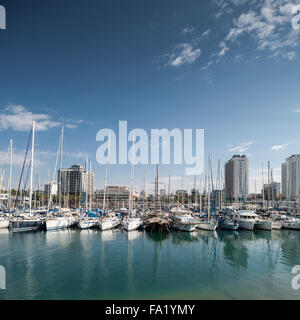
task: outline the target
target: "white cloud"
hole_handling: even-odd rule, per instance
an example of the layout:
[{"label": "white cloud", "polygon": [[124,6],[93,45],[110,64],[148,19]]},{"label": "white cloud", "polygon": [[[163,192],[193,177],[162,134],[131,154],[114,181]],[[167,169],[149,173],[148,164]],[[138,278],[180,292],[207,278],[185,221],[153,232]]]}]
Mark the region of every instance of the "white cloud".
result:
[{"label": "white cloud", "polygon": [[212,30],[208,29],[207,30],[203,32],[201,36],[204,37],[208,37],[211,31]]},{"label": "white cloud", "polygon": [[277,152],[285,150],[287,148],[287,144],[283,144],[281,145],[275,145],[270,147],[272,148],[269,148],[273,151],[276,151]]},{"label": "white cloud", "polygon": [[219,46],[221,47],[221,49],[218,53],[217,55],[220,57],[224,56],[229,49],[229,47],[227,47],[225,42],[223,41],[222,40]]},{"label": "white cloud", "polygon": [[37,113],[35,114],[27,110],[24,106],[20,105],[8,105],[0,114],[0,131],[11,129],[15,131],[26,131],[30,130],[33,121],[36,121],[36,126],[37,130],[44,131],[56,127],[60,125],[60,123],[52,120],[50,115],[41,113]]},{"label": "white cloud", "polygon": [[231,152],[244,153],[249,150],[249,146],[254,144],[253,140],[248,142],[243,142],[236,146],[230,145],[228,145],[229,149],[228,148],[228,152]]},{"label": "white cloud", "polygon": [[196,29],[192,26],[187,25],[182,31],[183,36],[184,35],[194,33],[192,32]]},{"label": "white cloud", "polygon": [[296,113],[300,113],[300,108],[298,109],[294,109],[293,112]]},{"label": "white cloud", "polygon": [[[296,30],[292,26],[292,22],[295,15],[295,10],[299,5],[299,0],[264,0],[266,1],[259,0],[256,6],[252,6],[250,10],[242,13],[237,17],[233,18],[233,25],[229,30],[224,40],[234,42],[238,38],[245,35],[250,35],[257,45],[257,49],[261,51],[266,49],[274,52],[274,54],[268,57],[280,57],[280,56],[289,60],[294,60],[297,56],[295,52],[289,49],[294,48],[299,45],[299,39],[300,29]],[[232,2],[243,4],[244,1],[236,1],[232,0]]]},{"label": "white cloud", "polygon": [[169,58],[168,65],[175,67],[178,67],[185,64],[191,64],[195,62],[197,60],[201,53],[201,49],[194,49],[192,45],[187,43],[183,43],[176,46],[171,54],[168,54]]}]

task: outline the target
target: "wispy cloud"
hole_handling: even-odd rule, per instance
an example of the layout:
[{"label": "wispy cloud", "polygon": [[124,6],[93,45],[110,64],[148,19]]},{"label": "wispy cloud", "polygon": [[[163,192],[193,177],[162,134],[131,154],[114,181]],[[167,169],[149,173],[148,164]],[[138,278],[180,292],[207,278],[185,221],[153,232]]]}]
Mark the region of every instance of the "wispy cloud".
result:
[{"label": "wispy cloud", "polygon": [[182,31],[182,34],[185,35],[190,34],[194,32],[195,28],[192,26],[187,25]]},{"label": "wispy cloud", "polygon": [[[257,50],[261,51],[266,50],[273,52],[273,56],[280,57],[280,56],[289,60],[294,60],[297,56],[294,50],[290,49],[299,46],[299,37],[300,31],[292,27],[292,21],[295,15],[295,9],[300,3],[296,0],[258,0],[256,6],[251,7],[248,11],[243,12],[232,20],[233,24],[230,28],[225,38],[225,41],[235,42],[239,38],[248,34],[253,39],[257,46]],[[246,3],[245,1],[237,1],[231,1],[238,5]]]},{"label": "wispy cloud", "polygon": [[254,141],[249,141],[247,142],[243,142],[238,145],[234,146],[235,145],[228,145],[228,152],[231,152],[244,153],[249,150],[249,146],[254,144]]},{"label": "wispy cloud", "polygon": [[285,150],[287,148],[288,144],[282,144],[280,145],[275,145],[270,147],[271,150],[274,151],[279,152]]},{"label": "wispy cloud", "polygon": [[174,67],[178,67],[187,64],[192,64],[197,60],[201,53],[201,49],[197,48],[194,48],[191,44],[187,43],[184,43],[177,45],[174,49],[170,54],[167,54],[168,58],[168,60],[167,64],[170,66]]},{"label": "wispy cloud", "polygon": [[208,28],[207,30],[203,32],[201,36],[204,37],[208,37],[211,32],[210,28],[209,30]]}]

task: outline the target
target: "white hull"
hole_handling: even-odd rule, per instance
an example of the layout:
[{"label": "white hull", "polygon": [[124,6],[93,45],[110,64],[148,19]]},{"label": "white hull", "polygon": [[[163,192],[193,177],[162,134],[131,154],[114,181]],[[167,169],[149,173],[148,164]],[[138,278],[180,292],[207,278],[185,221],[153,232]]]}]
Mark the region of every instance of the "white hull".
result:
[{"label": "white hull", "polygon": [[79,229],[84,230],[82,229],[87,229],[94,228],[98,226],[98,221],[96,220],[81,220],[80,222],[79,220],[78,227]]},{"label": "white hull", "polygon": [[240,220],[239,223],[239,228],[242,229],[253,231],[254,229],[255,222],[253,221],[244,221]]},{"label": "white hull", "polygon": [[0,222],[0,228],[8,228],[9,226],[9,220],[7,219],[1,219]]},{"label": "white hull", "polygon": [[282,229],[282,223],[281,222],[273,221],[272,228],[274,230],[278,230]]},{"label": "white hull", "polygon": [[282,227],[286,229],[299,230],[300,230],[300,222],[283,222],[283,223]]},{"label": "white hull", "polygon": [[107,230],[109,230],[117,227],[120,223],[120,221],[116,219],[108,219],[110,218],[106,219],[104,218],[103,220],[99,222],[99,227],[102,231]]},{"label": "white hull", "polygon": [[200,229],[211,231],[215,231],[217,228],[217,224],[213,223],[199,223],[198,225],[197,223],[197,228]]},{"label": "white hull", "polygon": [[271,231],[273,228],[273,221],[269,220],[260,220],[255,224],[255,228],[263,230],[266,230]]},{"label": "white hull", "polygon": [[124,228],[126,231],[130,231],[135,230],[141,227],[142,223],[142,222],[139,218],[129,219],[131,218],[124,220],[123,223]]},{"label": "white hull", "polygon": [[48,231],[62,229],[67,228],[71,226],[72,222],[70,218],[54,218],[56,219],[46,220],[46,230]]},{"label": "white hull", "polygon": [[187,232],[191,232],[195,231],[196,227],[196,225],[195,224],[191,224],[177,223],[173,223],[173,228],[177,230]]}]

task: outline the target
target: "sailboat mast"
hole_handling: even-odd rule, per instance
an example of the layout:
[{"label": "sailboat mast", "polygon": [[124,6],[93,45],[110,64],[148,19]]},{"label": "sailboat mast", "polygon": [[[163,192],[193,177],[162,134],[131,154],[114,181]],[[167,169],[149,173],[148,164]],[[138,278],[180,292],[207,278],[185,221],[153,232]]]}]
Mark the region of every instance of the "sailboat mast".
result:
[{"label": "sailboat mast", "polygon": [[263,210],[265,208],[264,193],[264,178],[263,169],[264,171],[263,162],[262,165],[262,198]]},{"label": "sailboat mast", "polygon": [[92,187],[91,178],[92,166],[92,162],[90,159],[90,170],[89,174],[90,180],[89,186],[90,192],[90,198],[89,201],[90,199],[89,208],[90,212],[92,209]]},{"label": "sailboat mast", "polygon": [[[11,212],[12,200],[12,196],[11,192],[12,188],[12,155],[13,145],[13,141],[14,140],[10,139],[9,150],[10,154],[9,158],[10,157],[9,173],[9,177],[8,194],[8,205],[9,213]],[[1,183],[0,185],[1,187]]]},{"label": "sailboat mast", "polygon": [[62,203],[62,176],[63,158],[63,137],[64,129],[62,124],[61,128],[60,145],[60,178],[59,195],[59,211],[61,211]]},{"label": "sailboat mast", "polygon": [[33,121],[32,128],[32,141],[31,158],[31,162],[30,179],[30,184],[29,201],[29,213],[31,216],[32,210],[32,196],[33,182],[33,178],[34,156],[34,149],[35,131],[35,121]]},{"label": "sailboat mast", "polygon": [[134,162],[135,138],[135,134],[133,137],[132,153],[131,162],[131,169],[130,184],[130,188],[129,205],[129,213],[130,217],[132,217],[133,205],[133,193],[134,175]]}]

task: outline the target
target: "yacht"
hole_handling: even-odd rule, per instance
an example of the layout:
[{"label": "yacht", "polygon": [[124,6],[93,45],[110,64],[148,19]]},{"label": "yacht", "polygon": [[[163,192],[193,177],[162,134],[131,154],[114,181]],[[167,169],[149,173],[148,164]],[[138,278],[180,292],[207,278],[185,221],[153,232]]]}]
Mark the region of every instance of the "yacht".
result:
[{"label": "yacht", "polygon": [[246,210],[241,210],[243,211],[238,211],[235,215],[235,217],[237,220],[239,224],[239,228],[243,229],[250,230],[252,231],[256,225],[259,217],[254,211]]},{"label": "yacht", "polygon": [[175,229],[180,231],[191,232],[195,231],[197,223],[196,219],[190,214],[178,214],[174,216],[172,223],[172,227]]},{"label": "yacht", "polygon": [[0,217],[0,228],[8,228],[9,226],[9,220],[8,218],[4,216],[5,217]]},{"label": "yacht", "polygon": [[255,228],[259,229],[264,230],[272,231],[273,227],[273,222],[272,220],[265,217],[258,216],[257,223],[255,224]]},{"label": "yacht", "polygon": [[85,218],[80,219],[78,223],[78,228],[82,230],[85,229],[89,229],[98,227],[99,223],[99,218],[87,217],[83,217]]},{"label": "yacht", "polygon": [[102,231],[107,230],[113,229],[120,225],[121,221],[118,217],[114,216],[108,216],[99,221],[99,227]]},{"label": "yacht", "polygon": [[123,220],[123,226],[126,231],[130,231],[135,230],[139,228],[143,225],[143,221],[138,217],[129,217]]},{"label": "yacht", "polygon": [[234,231],[238,229],[239,228],[239,224],[236,220],[229,218],[231,217],[225,216],[223,216],[219,218],[218,224],[221,229],[228,230],[232,230]]},{"label": "yacht", "polygon": [[61,215],[57,217],[51,218],[46,220],[46,230],[49,231],[62,229],[70,227],[74,225],[75,223],[75,218],[70,214],[64,214],[66,215]]},{"label": "yacht", "polygon": [[283,218],[282,227],[286,229],[300,230],[300,220],[296,218],[292,217],[285,217]]},{"label": "yacht", "polygon": [[18,232],[33,231],[40,230],[44,229],[45,225],[45,223],[44,219],[40,218],[40,217],[20,215],[20,216],[15,217],[10,220],[9,227],[12,232]]},{"label": "yacht", "polygon": [[198,222],[196,226],[199,230],[200,229],[211,231],[215,231],[217,229],[218,225],[218,223],[214,222],[211,218],[210,220],[206,219],[200,219],[199,224]]}]

